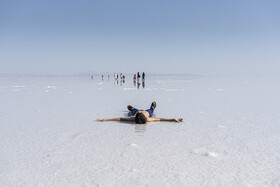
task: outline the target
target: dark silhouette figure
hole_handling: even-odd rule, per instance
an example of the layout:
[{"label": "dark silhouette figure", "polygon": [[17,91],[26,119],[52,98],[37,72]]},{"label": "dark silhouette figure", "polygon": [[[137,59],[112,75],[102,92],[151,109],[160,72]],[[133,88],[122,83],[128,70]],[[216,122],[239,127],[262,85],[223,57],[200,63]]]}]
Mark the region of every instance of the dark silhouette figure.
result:
[{"label": "dark silhouette figure", "polygon": [[142,76],[142,80],[146,79],[145,78],[145,73],[143,71]]},{"label": "dark silhouette figure", "polygon": [[141,77],[139,71],[137,74],[137,79],[139,79]]}]

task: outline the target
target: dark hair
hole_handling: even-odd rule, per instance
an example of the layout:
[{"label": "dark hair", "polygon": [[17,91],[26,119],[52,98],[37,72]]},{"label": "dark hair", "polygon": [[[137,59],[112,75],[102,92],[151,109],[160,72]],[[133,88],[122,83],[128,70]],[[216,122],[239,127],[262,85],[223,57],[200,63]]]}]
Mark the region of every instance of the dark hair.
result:
[{"label": "dark hair", "polygon": [[142,113],[137,113],[135,117],[135,122],[138,124],[144,124],[148,121],[147,120],[144,114]]}]

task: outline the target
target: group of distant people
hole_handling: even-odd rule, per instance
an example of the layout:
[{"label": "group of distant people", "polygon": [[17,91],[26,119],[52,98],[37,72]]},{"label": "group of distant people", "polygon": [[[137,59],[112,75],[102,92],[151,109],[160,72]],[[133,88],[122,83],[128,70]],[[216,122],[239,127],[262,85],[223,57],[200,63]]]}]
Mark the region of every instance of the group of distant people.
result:
[{"label": "group of distant people", "polygon": [[[124,80],[125,78],[125,77],[121,72],[120,74],[120,80]],[[115,73],[114,76],[115,79],[118,79],[119,77],[119,75]]]},{"label": "group of distant people", "polygon": [[[140,72],[137,72],[137,74],[134,74],[133,79],[134,86],[137,86],[138,90],[140,87],[142,81],[142,87],[145,88],[145,73],[143,72],[141,77]],[[125,84],[125,77],[122,73],[118,74],[116,73],[112,76],[114,76],[114,84],[117,85],[119,84],[119,80],[120,80],[120,84],[121,86],[124,82]],[[103,75],[101,75],[102,81],[103,81],[105,76]],[[108,82],[110,79],[110,75],[106,76],[108,77]],[[91,75],[91,79],[93,80],[93,75]],[[141,78],[142,76],[142,80]]]},{"label": "group of distant people", "polygon": [[[134,78],[133,78],[135,82],[136,80],[136,78],[138,82],[141,77],[140,73],[138,71],[137,76],[136,74],[134,74]],[[142,80],[145,80],[145,74],[143,71],[142,76]]]},{"label": "group of distant people", "polygon": [[[114,84],[117,85],[119,84],[119,80],[120,80],[120,84],[121,86],[124,82],[125,84],[125,77],[122,73],[118,74],[116,73],[113,75],[114,79]],[[104,81],[105,76],[103,75],[101,75],[102,81]],[[110,81],[110,75],[106,76],[108,77],[108,81]],[[92,81],[94,77],[93,76],[92,74],[91,77]]]},{"label": "group of distant people", "polygon": [[[138,90],[141,84],[140,82],[141,76],[139,72],[136,74],[135,73],[133,78],[134,86],[138,85],[137,86]],[[143,71],[142,76],[142,87],[145,88],[145,74]]]},{"label": "group of distant people", "polygon": [[[120,76],[120,80],[125,80],[125,77],[121,72],[119,77],[119,74],[115,73],[114,76],[115,79],[119,79]],[[104,75],[101,75],[102,81],[104,80]],[[92,81],[94,77],[93,76],[92,74],[91,77]],[[108,75],[108,80],[110,80],[110,75]]]},{"label": "group of distant people", "polygon": [[119,74],[115,73],[114,76],[114,84],[117,85],[118,85],[119,81],[119,78],[120,76],[120,83],[121,87],[124,82],[125,84],[125,77],[121,72],[120,75],[119,77],[119,75]]}]

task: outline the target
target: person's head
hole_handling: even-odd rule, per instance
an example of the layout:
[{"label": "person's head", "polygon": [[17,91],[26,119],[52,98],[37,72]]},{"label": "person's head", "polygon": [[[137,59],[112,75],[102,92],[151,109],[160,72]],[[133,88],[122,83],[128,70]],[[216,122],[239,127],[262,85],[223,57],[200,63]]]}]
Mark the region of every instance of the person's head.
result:
[{"label": "person's head", "polygon": [[137,113],[135,117],[135,122],[138,124],[144,124],[148,121],[147,120],[144,114],[142,113]]}]

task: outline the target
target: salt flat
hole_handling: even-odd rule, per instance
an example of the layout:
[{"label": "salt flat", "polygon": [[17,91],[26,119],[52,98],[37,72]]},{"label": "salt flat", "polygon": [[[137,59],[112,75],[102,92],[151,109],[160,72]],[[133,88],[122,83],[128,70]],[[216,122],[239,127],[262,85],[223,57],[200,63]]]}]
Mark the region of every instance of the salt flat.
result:
[{"label": "salt flat", "polygon": [[[92,80],[88,77],[0,77],[0,96],[1,100],[0,111],[0,182],[1,186],[280,186],[280,81],[280,77],[272,76],[224,77],[162,76],[147,76],[144,88],[142,83],[134,85],[133,81],[126,76],[126,82],[121,84],[105,78],[103,82],[100,77],[96,77]],[[147,109],[153,100],[158,103],[155,112],[156,117],[175,118],[183,117],[184,123],[150,123],[143,125],[115,122],[97,122],[96,118],[110,118],[127,116],[126,106],[130,104],[138,108]]]}]

